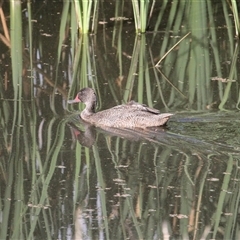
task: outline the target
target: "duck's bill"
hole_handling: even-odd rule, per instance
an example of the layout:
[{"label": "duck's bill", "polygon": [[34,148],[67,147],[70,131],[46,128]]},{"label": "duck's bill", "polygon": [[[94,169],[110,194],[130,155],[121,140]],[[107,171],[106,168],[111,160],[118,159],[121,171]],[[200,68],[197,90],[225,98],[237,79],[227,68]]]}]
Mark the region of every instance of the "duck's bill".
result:
[{"label": "duck's bill", "polygon": [[81,102],[79,98],[78,99],[78,95],[75,99],[66,101],[69,103],[67,104],[69,104]]},{"label": "duck's bill", "polygon": [[76,103],[76,101],[74,100],[68,100],[68,102],[67,100],[68,104]]}]

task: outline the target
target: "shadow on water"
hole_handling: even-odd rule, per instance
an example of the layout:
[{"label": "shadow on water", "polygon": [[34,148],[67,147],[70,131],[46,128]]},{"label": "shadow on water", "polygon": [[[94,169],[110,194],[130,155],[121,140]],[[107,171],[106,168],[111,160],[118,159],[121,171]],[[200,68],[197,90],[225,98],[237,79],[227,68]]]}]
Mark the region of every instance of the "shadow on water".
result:
[{"label": "shadow on water", "polygon": [[[128,1],[117,1],[119,9],[114,9],[112,4],[107,4],[108,14],[128,14],[126,19],[110,21],[100,3],[98,33],[93,35],[79,35],[74,8],[70,0],[60,4],[50,2],[46,4],[38,1],[34,4],[11,1],[10,20],[0,30],[0,195],[0,239],[228,239],[240,239],[238,214],[240,194],[239,189],[240,176],[239,89],[239,47],[233,33],[231,12],[227,2],[203,1],[187,1],[159,2],[149,23],[149,31],[144,35],[135,35],[132,17]],[[168,123],[167,127],[141,130],[125,129],[96,128],[80,121],[77,116],[84,105],[67,105],[67,99],[71,99],[82,87],[93,87],[98,94],[98,110],[105,109],[132,100],[175,114]],[[191,33],[163,58],[164,54],[184,35]],[[9,15],[8,5],[3,3],[3,14]]]}]

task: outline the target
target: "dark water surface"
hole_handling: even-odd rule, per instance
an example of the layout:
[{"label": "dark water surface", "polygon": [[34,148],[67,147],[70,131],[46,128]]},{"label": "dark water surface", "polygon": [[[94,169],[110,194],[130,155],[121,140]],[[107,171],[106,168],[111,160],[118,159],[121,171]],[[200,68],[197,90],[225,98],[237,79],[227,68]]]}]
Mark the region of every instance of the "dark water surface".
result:
[{"label": "dark water surface", "polygon": [[[225,27],[222,11],[219,5],[214,5],[219,12],[214,16],[214,26],[201,30],[182,25],[183,32],[166,29],[167,15],[157,31],[153,31],[154,16],[148,33],[136,37],[131,10],[125,9],[128,20],[121,22],[112,22],[109,17],[100,15],[98,33],[79,37],[78,44],[71,44],[70,28],[66,30],[61,56],[58,57],[61,14],[62,5],[54,4],[55,8],[49,3],[33,10],[33,68],[29,66],[28,24],[25,22],[27,10],[23,11],[23,43],[27,53],[23,58],[23,66],[20,72],[23,79],[23,95],[19,98],[14,93],[11,78],[15,66],[11,66],[11,55],[8,48],[1,42],[1,59],[0,148],[1,206],[0,215],[1,239],[239,239],[240,130],[239,95],[239,65],[238,46],[234,39],[234,34],[230,40],[228,35],[234,30]],[[79,89],[86,86],[93,87],[98,95],[98,110],[108,108],[132,100],[147,104],[164,112],[174,113],[167,127],[142,130],[99,129],[80,121],[77,114],[85,107],[81,104],[67,105],[67,99],[72,99]],[[161,62],[159,68],[154,67],[161,57],[182,37],[189,32],[193,32]],[[231,72],[235,81],[227,81]],[[215,41],[211,31],[211,27],[215,29]],[[114,9],[107,5],[108,14]],[[29,84],[29,79],[33,79],[33,84]],[[237,59],[233,66],[233,57]],[[107,23],[101,24],[104,19]]]}]

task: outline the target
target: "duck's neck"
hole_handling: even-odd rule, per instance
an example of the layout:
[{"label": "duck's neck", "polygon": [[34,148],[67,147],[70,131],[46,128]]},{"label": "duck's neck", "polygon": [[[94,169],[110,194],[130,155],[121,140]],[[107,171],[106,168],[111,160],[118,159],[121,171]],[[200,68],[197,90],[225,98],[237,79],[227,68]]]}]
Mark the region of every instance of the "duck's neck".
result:
[{"label": "duck's neck", "polygon": [[81,116],[84,120],[88,118],[95,113],[96,106],[96,102],[88,102],[84,104],[86,105],[85,109],[81,112]]}]

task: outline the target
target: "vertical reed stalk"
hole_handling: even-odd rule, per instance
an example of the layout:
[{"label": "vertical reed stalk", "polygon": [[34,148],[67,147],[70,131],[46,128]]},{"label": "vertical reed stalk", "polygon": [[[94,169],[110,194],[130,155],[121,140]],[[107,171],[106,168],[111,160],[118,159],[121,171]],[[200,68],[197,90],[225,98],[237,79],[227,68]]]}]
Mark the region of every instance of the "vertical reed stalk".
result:
[{"label": "vertical reed stalk", "polygon": [[[97,13],[98,1],[86,0],[82,1],[78,0],[74,0],[74,4],[77,17],[78,25],[80,33],[88,33],[90,28],[90,24],[91,14],[93,14],[93,22],[92,27],[91,29],[93,30],[96,23]],[[92,12],[92,7],[94,11]],[[93,3],[94,1],[94,5],[93,7]]]},{"label": "vertical reed stalk", "polygon": [[140,43],[140,41],[136,35],[135,40],[134,47],[132,55],[131,63],[127,80],[126,87],[125,87],[126,89],[124,93],[123,100],[126,102],[130,100],[132,96],[132,93],[137,70],[137,67],[139,59]]},{"label": "vertical reed stalk", "polygon": [[240,29],[240,21],[238,13],[238,8],[236,2],[236,0],[231,0],[232,5],[233,17],[234,17],[235,29],[236,36],[239,37]]},{"label": "vertical reed stalk", "polygon": [[232,81],[237,72],[236,68],[237,64],[237,59],[239,55],[239,46],[237,42],[236,44],[234,53],[232,57],[231,67],[229,73],[229,77],[227,78],[231,81],[228,82],[226,87],[224,93],[222,100],[219,106],[220,111],[221,110],[224,110],[224,106],[226,103],[228,99],[231,94],[231,91]]},{"label": "vertical reed stalk", "polygon": [[21,106],[22,90],[22,56],[23,58],[22,51],[22,18],[21,1],[19,0],[15,0],[17,1],[10,1],[10,13],[11,37],[11,49],[12,71],[12,79],[14,91],[14,123],[18,118],[18,123],[20,126],[21,120],[21,114],[22,110]]},{"label": "vertical reed stalk", "polygon": [[135,27],[137,33],[143,33],[146,31],[147,23],[147,18],[149,7],[149,0],[140,0],[140,7],[138,0],[132,0],[133,12],[134,13]]}]

